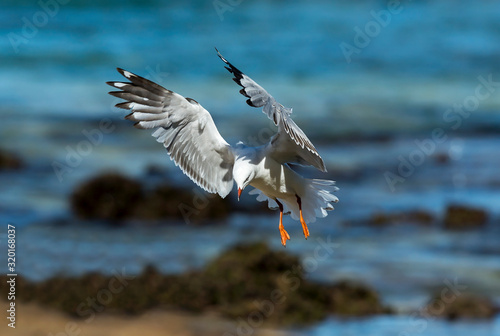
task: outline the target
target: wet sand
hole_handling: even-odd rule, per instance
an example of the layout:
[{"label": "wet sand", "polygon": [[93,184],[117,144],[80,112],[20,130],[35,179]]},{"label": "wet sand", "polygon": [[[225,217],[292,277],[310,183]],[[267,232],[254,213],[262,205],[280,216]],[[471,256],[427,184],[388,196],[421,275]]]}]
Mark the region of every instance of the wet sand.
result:
[{"label": "wet sand", "polygon": [[[60,312],[42,307],[38,305],[21,303],[18,307],[16,325],[15,329],[9,328],[3,323],[0,334],[5,335],[30,336],[109,336],[134,336],[138,335],[189,336],[202,335],[206,336],[217,335],[235,335],[237,325],[233,323],[210,314],[198,315],[193,315],[179,312],[154,310],[149,311],[139,316],[118,315],[104,312],[96,314],[94,319],[88,322],[84,319],[77,319]],[[263,328],[258,328],[253,335],[262,336],[281,336],[286,334],[285,332]],[[1,307],[6,307],[5,300]]]}]

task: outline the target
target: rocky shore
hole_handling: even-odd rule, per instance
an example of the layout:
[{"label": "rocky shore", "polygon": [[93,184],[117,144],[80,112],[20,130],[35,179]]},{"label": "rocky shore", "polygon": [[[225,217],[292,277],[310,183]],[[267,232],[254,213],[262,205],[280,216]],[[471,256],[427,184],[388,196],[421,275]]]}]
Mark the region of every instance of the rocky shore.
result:
[{"label": "rocky shore", "polygon": [[[40,282],[28,282],[21,275],[17,280],[18,305],[35,304],[61,311],[84,321],[93,320],[96,315],[103,312],[121,315],[140,315],[159,310],[181,312],[198,315],[212,314],[231,321],[245,320],[251,321],[258,320],[264,326],[296,326],[313,324],[330,316],[358,317],[380,314],[392,314],[394,310],[383,304],[378,294],[368,286],[350,281],[342,281],[334,283],[317,283],[306,279],[298,257],[283,251],[274,251],[262,243],[235,246],[225,251],[202,269],[190,271],[176,275],[164,275],[152,266],[146,267],[140,275],[132,275],[117,271],[107,276],[95,273],[88,274],[78,277],[56,277]],[[453,320],[464,318],[492,318],[498,311],[493,302],[486,298],[470,294],[445,303],[433,298],[425,309],[431,314]],[[436,302],[445,305],[444,309],[436,309]],[[0,281],[6,280],[4,275]]]},{"label": "rocky shore", "polygon": [[20,276],[17,281],[19,301],[26,303],[36,303],[63,311],[73,316],[86,319],[101,311],[129,314],[141,314],[152,309],[171,309],[194,313],[212,312],[229,319],[248,318],[257,317],[272,325],[302,325],[317,322],[332,314],[343,316],[362,316],[391,313],[391,309],[382,304],[376,292],[367,286],[351,282],[340,282],[332,284],[322,284],[313,282],[305,278],[298,258],[283,251],[273,251],[265,244],[258,243],[250,245],[238,245],[226,251],[201,270],[191,271],[177,275],[164,275],[152,266],[146,267],[142,273],[136,276],[116,273],[110,276],[98,274],[87,274],[80,277],[57,277],[36,283],[26,281]]}]

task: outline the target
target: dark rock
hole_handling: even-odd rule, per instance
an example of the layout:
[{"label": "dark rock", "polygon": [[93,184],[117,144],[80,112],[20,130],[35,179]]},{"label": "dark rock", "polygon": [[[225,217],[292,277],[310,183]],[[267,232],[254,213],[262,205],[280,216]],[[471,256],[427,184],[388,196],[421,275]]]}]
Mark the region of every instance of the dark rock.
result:
[{"label": "dark rock", "polygon": [[229,214],[231,209],[230,203],[226,200],[221,198],[217,195],[207,193],[198,188],[194,193],[192,189],[186,189],[164,185],[155,189],[150,193],[146,197],[142,203],[138,205],[134,213],[135,217],[142,219],[148,219],[175,218],[182,219],[188,224],[194,223],[197,224],[213,220],[218,220],[226,218]]},{"label": "dark rock", "polygon": [[[27,282],[18,276],[17,291],[19,301],[33,301],[65,311],[72,315],[87,318],[90,308],[88,298],[99,298],[103,291],[113,287],[112,298],[96,304],[100,311],[137,314],[152,308],[167,308],[180,309],[192,312],[213,311],[232,319],[257,317],[267,323],[282,325],[298,325],[316,322],[324,318],[330,313],[353,316],[360,316],[389,312],[381,304],[377,294],[366,286],[344,282],[332,285],[314,283],[305,278],[298,258],[283,251],[273,251],[265,244],[258,243],[247,245],[239,245],[227,250],[201,270],[188,272],[178,275],[163,275],[150,265],[142,273],[134,278],[128,278],[124,284],[111,277],[93,274],[70,278],[59,277],[36,283]],[[0,281],[6,281],[5,276],[0,276]],[[1,295],[6,298],[6,292]]]},{"label": "dark rock", "polygon": [[418,210],[408,211],[409,212],[389,214],[376,213],[371,217],[370,223],[374,225],[384,225],[403,224],[412,223],[426,225],[431,225],[434,221],[434,217],[429,213],[424,211]]},{"label": "dark rock", "polygon": [[206,193],[201,190],[184,189],[165,185],[158,187],[152,191],[146,193],[139,182],[116,173],[107,173],[93,178],[76,188],[71,197],[71,208],[78,217],[85,219],[97,219],[114,222],[130,219],[157,220],[168,218],[184,219],[188,223],[199,223],[212,220],[217,220],[227,217],[231,208],[230,203],[215,195]]},{"label": "dark rock", "polygon": [[435,153],[437,154],[433,155],[434,160],[437,164],[442,165],[448,164],[450,160],[450,158],[449,154],[444,152],[439,152],[441,153]]},{"label": "dark rock", "polygon": [[444,222],[444,227],[447,229],[467,229],[479,227],[485,225],[488,219],[488,215],[485,210],[480,209],[457,205],[449,205],[446,211]]},{"label": "dark rock", "polygon": [[71,207],[74,213],[79,217],[85,219],[98,219],[112,221],[114,222],[131,217],[134,213],[135,206],[144,199],[141,185],[137,182],[129,178],[116,173],[109,173],[95,177],[81,185],[75,190],[71,197]]},{"label": "dark rock", "polygon": [[426,310],[430,315],[438,317],[446,318],[450,320],[465,319],[481,319],[494,317],[497,311],[492,301],[486,298],[468,294],[468,295],[465,294],[457,297],[453,300],[446,302],[442,300],[440,294],[430,301],[426,308]]},{"label": "dark rock", "polygon": [[381,305],[379,296],[375,291],[364,285],[351,282],[343,281],[333,286],[330,290],[330,309],[337,314],[351,316],[358,316],[388,313],[392,313],[390,309]]},{"label": "dark rock", "polygon": [[0,171],[3,170],[16,170],[21,169],[24,165],[21,159],[13,153],[0,149]]}]

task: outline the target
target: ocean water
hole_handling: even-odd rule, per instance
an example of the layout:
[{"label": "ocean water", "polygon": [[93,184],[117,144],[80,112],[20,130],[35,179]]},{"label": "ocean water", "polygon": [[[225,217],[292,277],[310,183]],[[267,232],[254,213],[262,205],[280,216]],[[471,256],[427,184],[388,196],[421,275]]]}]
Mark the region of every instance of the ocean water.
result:
[{"label": "ocean water", "polygon": [[[379,290],[383,299],[403,313],[424,306],[431,289],[439,288],[444,280],[458,278],[472,290],[500,301],[500,174],[500,26],[498,1],[402,1],[393,9],[384,1],[213,1],[103,1],[96,3],[76,0],[56,2],[14,1],[3,1],[0,13],[0,117],[0,147],[17,153],[27,164],[21,172],[0,172],[0,222],[16,224],[19,229],[19,273],[37,281],[59,274],[81,274],[92,270],[107,273],[122,267],[137,273],[147,264],[154,264],[165,272],[177,272],[201,266],[231,244],[248,240],[265,240],[278,249],[277,213],[256,217],[234,213],[224,224],[194,229],[186,224],[114,229],[94,223],[81,223],[71,217],[67,198],[80,182],[103,171],[117,170],[150,184],[155,183],[147,173],[154,166],[164,172],[164,179],[190,188],[194,186],[173,164],[147,131],[138,131],[122,118],[126,112],[113,107],[118,101],[106,93],[112,89],[104,82],[121,78],[114,68],[123,67],[200,102],[211,114],[227,142],[266,140],[275,129],[260,111],[248,107],[215,52],[216,46],[228,60],[263,86],[283,104],[294,108],[294,118],[315,144],[329,168],[327,175],[304,169],[305,175],[338,180],[340,201],[333,213],[311,225],[312,240],[302,240],[299,226],[287,218],[286,226],[293,238],[287,249],[306,260],[313,254],[319,238],[329,237],[339,245],[339,249],[309,275],[317,280],[360,279]],[[484,209],[490,214],[490,224],[478,231],[449,232],[433,227],[409,225],[374,229],[365,223],[376,212],[401,212],[418,209],[431,213],[440,221],[448,204],[463,204]],[[326,336],[332,328],[340,335],[387,335],[400,333],[406,317],[384,317],[351,321],[328,320],[305,333]],[[498,333],[498,318],[493,323],[457,324],[439,321],[423,332],[409,331],[410,335],[464,335],[476,327],[478,336]],[[103,135],[92,147],[85,147],[88,133]],[[63,175],[54,172],[54,162],[71,166]],[[244,194],[241,201],[256,202],[252,197]],[[404,170],[404,162],[415,162]]]}]

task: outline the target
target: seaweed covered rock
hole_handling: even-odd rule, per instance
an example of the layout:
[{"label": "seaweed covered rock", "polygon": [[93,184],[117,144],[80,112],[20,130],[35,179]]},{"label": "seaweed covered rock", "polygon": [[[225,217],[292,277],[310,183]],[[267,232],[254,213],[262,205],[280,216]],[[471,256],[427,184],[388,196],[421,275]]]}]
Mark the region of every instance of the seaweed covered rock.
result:
[{"label": "seaweed covered rock", "polygon": [[23,163],[21,159],[16,155],[8,151],[6,151],[2,149],[0,149],[0,171],[5,170],[17,170],[23,167]]},{"label": "seaweed covered rock", "polygon": [[496,314],[497,310],[492,301],[486,298],[468,294],[459,296],[449,302],[444,302],[438,295],[427,304],[426,311],[433,316],[446,318],[450,320],[463,319],[478,319],[491,318]]},{"label": "seaweed covered rock", "polygon": [[479,227],[483,226],[487,222],[488,218],[488,214],[484,210],[480,209],[457,205],[451,205],[447,208],[444,220],[444,225],[446,229],[467,229]]},{"label": "seaweed covered rock", "polygon": [[343,281],[334,285],[330,289],[330,310],[336,314],[348,316],[359,316],[388,313],[392,313],[390,308],[382,306],[377,292],[370,288],[364,285],[351,282]]},{"label": "seaweed covered rock", "polygon": [[105,276],[97,274],[91,274],[80,277],[66,278],[60,277],[37,283],[31,283],[20,280],[18,290],[20,301],[33,301],[63,310],[75,316],[87,318],[89,310],[129,313],[140,313],[152,308],[165,308],[180,309],[193,312],[214,311],[231,319],[242,319],[257,318],[267,323],[282,325],[313,323],[324,318],[330,313],[355,316],[389,312],[381,304],[376,293],[365,286],[343,282],[334,285],[320,284],[307,280],[304,275],[298,258],[282,251],[273,251],[265,244],[258,243],[246,245],[239,245],[227,250],[201,270],[188,272],[178,275],[163,275],[150,265],[141,274],[134,277],[125,275]]},{"label": "seaweed covered rock", "polygon": [[269,248],[267,244],[263,243],[254,243],[252,244],[245,244],[237,245],[229,249],[222,254],[207,265],[205,269],[205,274],[217,278],[222,278],[226,279],[233,278],[247,279],[247,276],[258,274],[273,275],[277,273],[281,274],[292,267],[297,267],[300,263],[297,257],[283,251],[274,251]]},{"label": "seaweed covered rock", "polygon": [[226,218],[229,214],[231,206],[227,199],[223,199],[215,195],[209,194],[197,189],[194,193],[192,189],[186,189],[164,185],[162,185],[147,194],[143,202],[137,206],[135,213],[135,217],[145,219],[177,218],[182,219],[187,223],[200,223],[207,220],[214,220]]},{"label": "seaweed covered rock", "polygon": [[370,223],[374,225],[380,226],[385,225],[404,224],[411,223],[425,225],[431,225],[434,221],[434,217],[430,213],[420,210],[414,210],[406,212],[389,214],[379,213],[375,213],[371,218]]},{"label": "seaweed covered rock", "polygon": [[167,218],[181,219],[188,223],[199,223],[203,221],[215,220],[227,217],[231,208],[229,201],[198,190],[193,193],[192,189],[185,189],[164,185],[158,187],[151,191],[145,192],[139,182],[117,173],[107,173],[92,178],[76,188],[71,197],[71,208],[78,217],[85,219],[97,219],[114,222],[130,219],[159,220]]},{"label": "seaweed covered rock", "polygon": [[91,179],[78,187],[71,196],[71,207],[73,211],[78,217],[86,219],[100,219],[104,220],[115,221],[130,217],[134,214],[135,207],[138,203],[143,201],[143,192],[140,184],[132,179],[116,173],[107,173]]},{"label": "seaweed covered rock", "polygon": [[[273,251],[265,243],[257,243],[248,245],[238,245],[227,251],[207,265],[203,273],[204,280],[209,287],[214,300],[220,307],[220,311],[223,315],[234,318],[247,315],[258,310],[260,304],[273,305],[273,315],[269,316],[270,320],[286,323],[299,322],[303,323],[323,318],[326,313],[326,301],[319,305],[311,304],[311,297],[304,294],[311,285],[304,280],[299,259],[282,251]],[[290,319],[290,311],[294,312],[296,316]],[[320,285],[314,289],[321,291]]]}]

